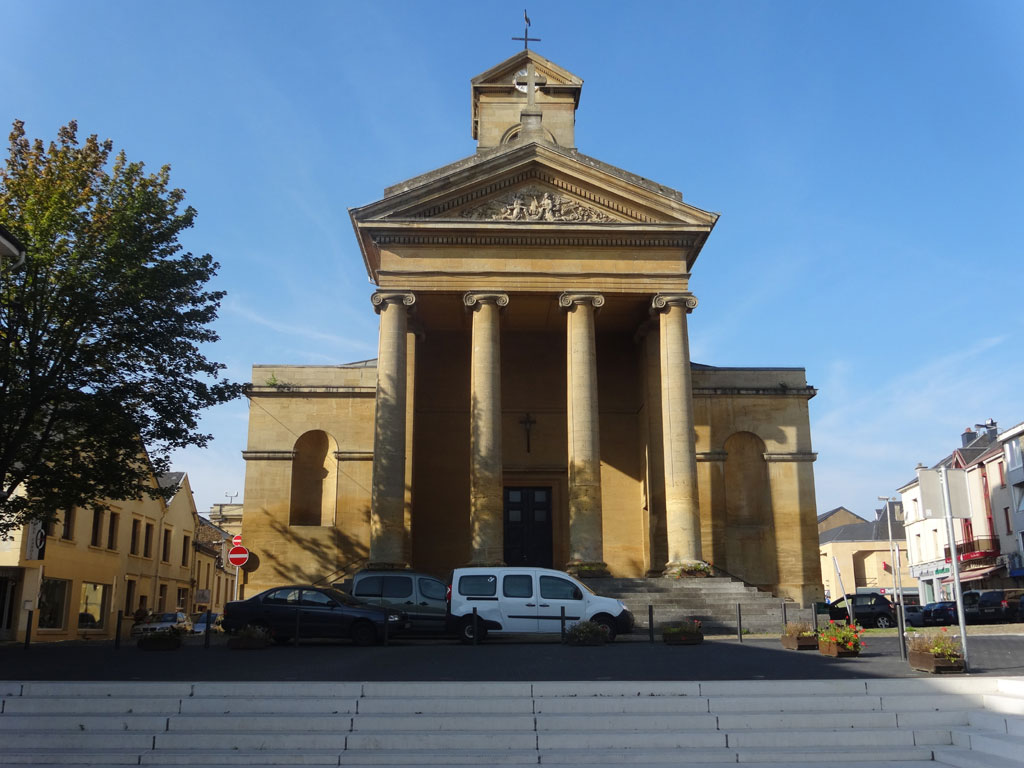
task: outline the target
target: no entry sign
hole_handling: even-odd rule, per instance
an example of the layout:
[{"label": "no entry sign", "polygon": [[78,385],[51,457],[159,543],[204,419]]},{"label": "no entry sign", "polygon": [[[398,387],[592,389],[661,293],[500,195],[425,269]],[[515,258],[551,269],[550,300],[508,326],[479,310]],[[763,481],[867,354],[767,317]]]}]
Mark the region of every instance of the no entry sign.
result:
[{"label": "no entry sign", "polygon": [[249,558],[249,551],[244,547],[240,546],[236,546],[231,548],[228,554],[228,560],[230,564],[239,567],[246,564]]},{"label": "no entry sign", "polygon": [[232,537],[232,545],[237,547],[242,545],[242,538],[239,534]]}]

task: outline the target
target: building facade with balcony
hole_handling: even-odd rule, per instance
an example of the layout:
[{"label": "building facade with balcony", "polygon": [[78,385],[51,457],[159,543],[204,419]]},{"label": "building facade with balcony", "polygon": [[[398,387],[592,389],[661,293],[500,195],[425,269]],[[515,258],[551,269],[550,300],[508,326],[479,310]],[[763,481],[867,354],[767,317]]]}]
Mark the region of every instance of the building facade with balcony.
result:
[{"label": "building facade with balcony", "polygon": [[[1003,447],[997,439],[997,424],[990,420],[976,430],[966,429],[961,438],[961,446],[932,467],[965,470],[967,486],[966,510],[960,510],[964,516],[953,520],[956,553],[963,588],[979,590],[1019,586],[1009,567],[1010,553],[1018,552],[1019,539],[1014,528],[1011,493],[1007,479]],[[951,598],[954,592],[951,562],[951,550],[945,518],[941,517],[926,518],[917,479],[898,489],[906,512],[905,526],[911,575],[918,580],[922,603]]]},{"label": "building facade with balcony", "polygon": [[998,440],[1003,452],[1005,480],[1009,496],[1009,506],[1002,511],[1007,529],[1012,531],[1013,546],[1004,549],[1010,576],[1019,580],[1024,579],[1024,458],[1024,421],[1000,433]]}]

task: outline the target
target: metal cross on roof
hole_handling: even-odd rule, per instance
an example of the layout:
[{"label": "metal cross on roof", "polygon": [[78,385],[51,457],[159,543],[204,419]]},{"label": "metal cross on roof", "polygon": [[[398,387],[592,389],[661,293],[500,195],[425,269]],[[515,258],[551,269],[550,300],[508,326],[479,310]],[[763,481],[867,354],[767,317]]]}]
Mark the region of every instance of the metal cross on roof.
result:
[{"label": "metal cross on roof", "polygon": [[531,38],[528,33],[531,22],[527,14],[526,8],[524,11],[524,18],[525,22],[524,37],[513,37],[512,39],[517,41],[521,39],[524,43],[524,49],[528,51],[528,42],[532,41],[537,42],[542,40],[538,38]]}]

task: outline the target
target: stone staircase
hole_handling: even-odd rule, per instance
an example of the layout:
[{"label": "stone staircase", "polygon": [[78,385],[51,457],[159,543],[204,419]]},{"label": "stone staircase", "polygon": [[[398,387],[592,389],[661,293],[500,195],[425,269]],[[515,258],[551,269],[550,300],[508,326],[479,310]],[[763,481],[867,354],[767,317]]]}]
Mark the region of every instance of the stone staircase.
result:
[{"label": "stone staircase", "polygon": [[737,605],[739,605],[743,629],[755,633],[779,633],[783,625],[783,603],[787,621],[813,622],[812,609],[802,608],[791,601],[785,601],[729,577],[675,579],[667,578],[612,578],[590,579],[586,582],[596,593],[621,599],[634,615],[640,632],[648,627],[648,605],[653,606],[655,628],[684,619],[700,619],[706,634],[735,634],[737,630]]},{"label": "stone staircase", "polygon": [[214,766],[237,765],[446,766],[606,765],[707,767],[725,764],[916,768],[940,764],[970,768],[1022,768],[1024,753],[1024,678],[965,677],[802,681],[431,683],[8,682],[0,684],[0,765],[38,767],[75,765]]}]

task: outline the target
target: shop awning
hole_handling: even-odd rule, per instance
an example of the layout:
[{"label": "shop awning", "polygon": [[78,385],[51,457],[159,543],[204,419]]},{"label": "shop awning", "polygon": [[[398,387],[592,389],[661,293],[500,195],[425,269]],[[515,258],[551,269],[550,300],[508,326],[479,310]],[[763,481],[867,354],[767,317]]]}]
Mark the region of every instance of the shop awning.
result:
[{"label": "shop awning", "polygon": [[[989,575],[1002,568],[1002,566],[994,566],[985,568],[963,571],[959,574],[961,583],[981,579]],[[951,584],[954,580],[951,575],[941,581],[942,584]]]}]

